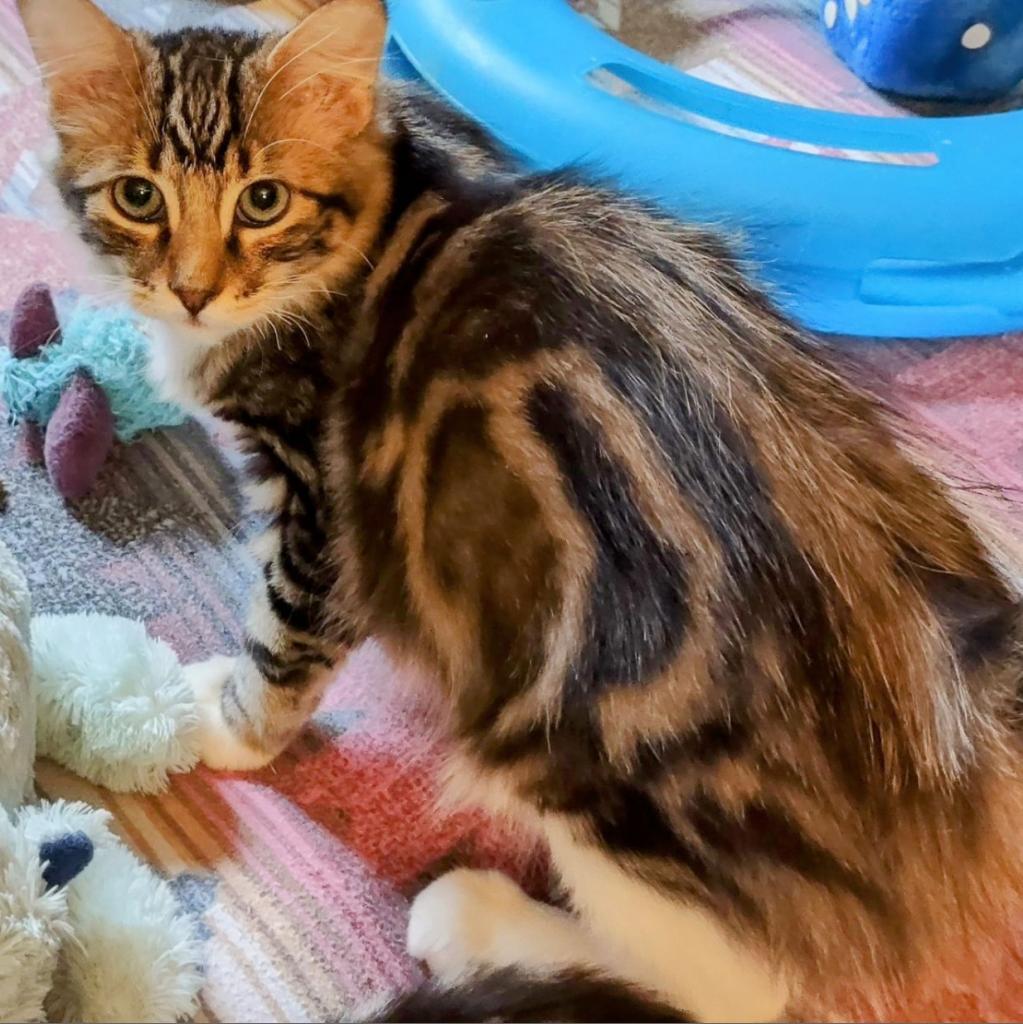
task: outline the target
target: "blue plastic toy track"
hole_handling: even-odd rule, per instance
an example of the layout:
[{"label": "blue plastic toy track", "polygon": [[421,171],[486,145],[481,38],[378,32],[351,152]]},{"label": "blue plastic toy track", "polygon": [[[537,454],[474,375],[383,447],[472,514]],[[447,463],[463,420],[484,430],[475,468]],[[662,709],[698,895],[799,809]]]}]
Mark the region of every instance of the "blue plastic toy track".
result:
[{"label": "blue plastic toy track", "polygon": [[[998,333],[1023,328],[1023,111],[962,118],[876,118],[819,111],[760,99],[700,81],[631,50],[578,16],[564,0],[391,0],[392,57],[488,128],[531,166],[548,169],[583,161],[610,173],[625,187],[652,197],[683,216],[745,230],[749,252],[787,310],[811,328],[831,333],[885,337],[929,337]],[[794,151],[768,139],[857,153],[857,159]]]}]

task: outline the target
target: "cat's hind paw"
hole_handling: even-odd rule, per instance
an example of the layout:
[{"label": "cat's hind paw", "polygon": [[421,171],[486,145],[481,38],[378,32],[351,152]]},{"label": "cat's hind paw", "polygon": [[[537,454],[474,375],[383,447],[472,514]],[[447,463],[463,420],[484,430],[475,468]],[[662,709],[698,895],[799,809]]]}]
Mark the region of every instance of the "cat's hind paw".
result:
[{"label": "cat's hind paw", "polygon": [[457,869],[444,875],[426,887],[413,901],[407,933],[407,949],[412,956],[425,962],[434,977],[445,984],[453,984],[465,975],[481,968],[504,968],[529,962],[534,941],[545,947],[551,930],[564,927],[561,913],[534,901],[508,877],[496,871]]}]

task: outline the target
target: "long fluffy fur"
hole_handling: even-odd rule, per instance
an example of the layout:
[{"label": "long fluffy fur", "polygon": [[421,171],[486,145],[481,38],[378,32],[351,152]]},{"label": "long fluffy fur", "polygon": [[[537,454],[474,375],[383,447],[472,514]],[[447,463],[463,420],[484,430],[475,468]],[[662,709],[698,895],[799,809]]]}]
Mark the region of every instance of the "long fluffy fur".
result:
[{"label": "long fluffy fur", "polygon": [[[242,657],[202,670],[207,762],[230,768],[264,763],[290,740],[315,705],[332,663],[368,634],[430,671],[451,730],[454,782],[546,834],[571,901],[587,926],[515,900],[494,881],[460,877],[413,910],[417,947],[438,966],[457,946],[470,966],[517,968],[552,934],[578,946],[582,969],[623,976],[684,1012],[714,1018],[838,1008],[849,991],[881,998],[921,983],[993,928],[1018,898],[1020,617],[1016,569],[957,496],[916,455],[905,424],[831,355],[778,313],[717,238],[575,174],[517,175],[485,133],[425,95],[370,88],[384,23],[371,0],[326,6],[281,42],[197,31],[153,40],[83,18],[117,60],[133,50],[141,57],[111,145],[96,108],[78,109],[90,88],[125,89],[97,55],[50,80],[64,149],[59,178],[85,234],[129,281],[140,306],[172,324],[161,352],[179,390],[235,427],[253,455],[250,475],[271,523],[258,548],[265,567]],[[158,179],[185,213],[181,224],[133,225],[117,214],[95,176],[111,163]],[[288,181],[293,203],[278,226],[222,234],[232,196],[249,180]],[[183,268],[214,297],[192,325],[165,291]],[[27,12],[38,47],[57,47],[40,12],[50,0],[30,0]],[[516,943],[478,938],[484,925],[526,938]],[[449,908],[419,930],[429,906]]]}]

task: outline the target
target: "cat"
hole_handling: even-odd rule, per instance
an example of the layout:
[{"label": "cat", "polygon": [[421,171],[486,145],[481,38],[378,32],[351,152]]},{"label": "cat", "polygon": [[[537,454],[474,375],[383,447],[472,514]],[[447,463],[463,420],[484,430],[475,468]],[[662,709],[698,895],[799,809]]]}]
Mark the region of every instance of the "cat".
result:
[{"label": "cat", "polygon": [[168,393],[233,425],[249,454],[249,495],[271,524],[255,543],[263,565],[242,653],[188,667],[201,706],[202,759],[215,769],[255,769],[270,762],[301,729],[348,650],[372,634],[401,662],[425,667],[451,738],[450,789],[514,817],[546,839],[569,911],[533,902],[503,875],[459,869],[432,882],[411,906],[408,949],[431,968],[431,985],[380,1012],[392,1019],[770,1019],[838,1011],[844,997],[895,998],[964,959],[1019,898],[1020,561],[1011,544],[927,463],[897,414],[775,308],[713,232],[680,222],[581,173],[523,174],[484,131],[427,94],[377,81],[387,19],[377,0],[332,0],[278,38],[195,29],[157,37],[119,29],[87,0],[21,0],[21,10],[45,77],[60,150],[55,179],[82,235],[158,329],[152,367]]}]

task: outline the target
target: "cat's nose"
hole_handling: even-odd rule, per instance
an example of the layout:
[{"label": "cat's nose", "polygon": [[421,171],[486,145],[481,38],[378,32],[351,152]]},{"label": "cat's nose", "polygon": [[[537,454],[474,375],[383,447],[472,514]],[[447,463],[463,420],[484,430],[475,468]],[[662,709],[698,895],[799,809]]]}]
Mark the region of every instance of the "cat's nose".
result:
[{"label": "cat's nose", "polygon": [[184,308],[193,316],[197,316],[216,294],[216,289],[210,288],[197,288],[171,285],[171,290],[179,299]]}]

